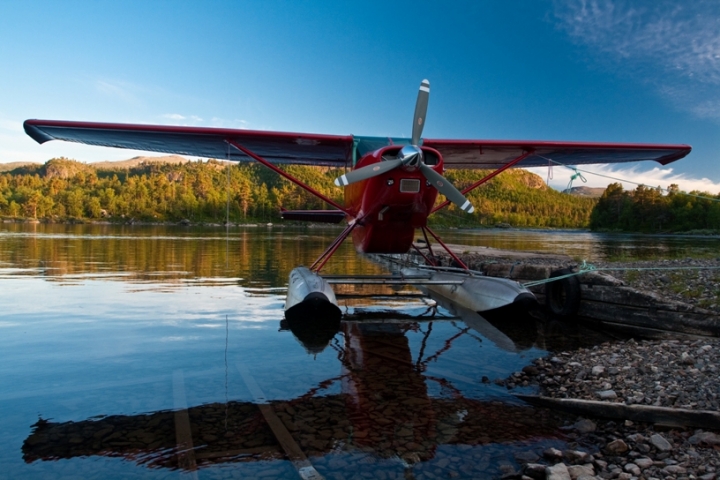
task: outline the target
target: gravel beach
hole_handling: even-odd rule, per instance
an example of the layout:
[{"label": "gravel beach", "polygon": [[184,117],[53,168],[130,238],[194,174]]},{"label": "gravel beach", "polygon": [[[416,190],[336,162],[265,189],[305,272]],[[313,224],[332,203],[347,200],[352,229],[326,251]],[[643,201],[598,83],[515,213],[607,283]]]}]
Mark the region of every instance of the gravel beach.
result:
[{"label": "gravel beach", "polygon": [[[539,395],[555,398],[569,398],[698,410],[717,411],[720,400],[720,338],[692,337],[678,335],[676,339],[619,341],[566,352],[555,352],[533,363],[503,382],[511,390],[518,386],[537,386]],[[542,460],[535,463],[526,463],[518,474],[525,478],[548,479],[654,479],[716,479],[720,468],[720,432],[693,428],[671,428],[647,424],[579,417],[565,427],[571,450],[542,452]],[[676,260],[624,262],[599,262],[593,265],[637,289],[657,292],[666,298],[720,312],[720,263],[718,259],[708,260],[684,259]]]},{"label": "gravel beach", "polygon": [[[540,395],[556,398],[570,398],[716,411],[720,397],[720,383],[717,376],[720,365],[720,339],[703,338],[676,340],[628,341],[604,344],[571,352],[561,352],[539,359],[505,381],[507,387],[537,385]],[[698,429],[665,428],[639,423],[578,418],[577,422],[566,427],[568,438],[576,450],[593,455],[578,461],[578,453],[545,452],[543,464],[526,464],[524,473],[532,478],[565,478],[551,474],[548,468],[557,465],[556,470],[562,471],[561,463],[567,467],[576,464],[585,465],[585,470],[570,468],[569,478],[647,478],[670,479],[689,478],[715,479],[720,465],[720,435],[716,432]],[[541,465],[545,468],[546,476],[540,475]]]}]

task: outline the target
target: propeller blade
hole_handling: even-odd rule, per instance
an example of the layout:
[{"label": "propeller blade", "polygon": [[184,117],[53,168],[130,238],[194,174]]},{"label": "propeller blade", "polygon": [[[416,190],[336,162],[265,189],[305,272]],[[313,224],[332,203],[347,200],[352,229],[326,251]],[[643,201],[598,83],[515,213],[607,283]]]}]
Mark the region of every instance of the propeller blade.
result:
[{"label": "propeller blade", "polygon": [[436,172],[430,167],[421,162],[419,167],[426,179],[441,193],[446,196],[448,200],[457,205],[462,210],[468,213],[474,213],[474,208],[470,202],[465,198],[463,194],[459,191],[448,181],[441,175]]},{"label": "propeller blade", "polygon": [[343,186],[377,176],[401,166],[403,162],[402,159],[394,159],[392,160],[386,160],[354,170],[350,171],[343,175],[335,179],[334,183],[338,186]]},{"label": "propeller blade", "polygon": [[428,106],[430,86],[429,81],[426,79],[421,82],[418,94],[415,111],[412,132],[411,145],[418,145],[421,137],[425,121]]}]

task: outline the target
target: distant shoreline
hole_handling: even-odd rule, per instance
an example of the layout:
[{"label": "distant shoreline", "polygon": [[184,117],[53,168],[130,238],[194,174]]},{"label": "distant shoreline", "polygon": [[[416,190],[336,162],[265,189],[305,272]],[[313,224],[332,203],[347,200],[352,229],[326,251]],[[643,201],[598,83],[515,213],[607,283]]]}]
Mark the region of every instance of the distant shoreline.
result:
[{"label": "distant shoreline", "polygon": [[[212,222],[183,220],[179,221],[151,221],[130,219],[112,220],[100,220],[80,219],[58,220],[22,218],[0,218],[0,224],[42,224],[65,225],[95,225],[136,226],[168,226],[203,227],[226,228],[225,222]],[[654,233],[625,231],[591,230],[584,228],[560,228],[540,227],[536,228],[524,226],[517,227],[506,224],[500,224],[491,226],[484,225],[451,227],[443,226],[432,226],[437,230],[493,230],[554,232],[570,231],[603,234],[655,236],[667,236],[720,237],[720,231],[712,230],[699,230],[684,232],[666,232]],[[258,222],[240,223],[230,222],[229,227],[240,228],[281,227],[279,228],[304,226],[310,228],[342,229],[338,226],[330,224],[306,222],[287,222],[279,218],[279,222]]]}]

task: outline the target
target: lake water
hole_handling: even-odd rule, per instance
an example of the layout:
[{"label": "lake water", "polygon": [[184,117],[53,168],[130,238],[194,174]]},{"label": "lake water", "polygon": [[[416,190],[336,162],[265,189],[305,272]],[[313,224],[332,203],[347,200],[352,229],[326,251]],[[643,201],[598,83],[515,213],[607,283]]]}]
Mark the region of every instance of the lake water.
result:
[{"label": "lake water", "polygon": [[[566,348],[579,340],[563,326],[560,334],[527,318],[484,319],[468,312],[457,318],[440,308],[433,317],[427,301],[416,297],[342,300],[348,319],[323,348],[304,344],[281,326],[286,280],[293,266],[311,264],[337,234],[337,230],[264,227],[230,229],[136,226],[0,224],[0,478],[299,478],[311,467],[326,478],[497,478],[520,465],[527,456],[551,446],[564,447],[560,419],[523,405],[503,386],[494,384],[554,348]],[[674,257],[711,251],[716,240],[511,231],[448,231],[442,237],[448,242],[540,251],[558,251],[589,260],[625,255],[646,256],[650,252]],[[343,245],[323,272],[365,274],[383,273],[380,267],[355,255],[350,243]]]}]

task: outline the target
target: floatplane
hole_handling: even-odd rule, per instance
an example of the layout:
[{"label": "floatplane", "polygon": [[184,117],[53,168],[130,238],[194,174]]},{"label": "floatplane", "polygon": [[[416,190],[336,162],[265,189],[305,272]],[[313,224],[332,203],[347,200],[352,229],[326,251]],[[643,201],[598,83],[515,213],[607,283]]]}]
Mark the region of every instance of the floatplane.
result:
[{"label": "floatplane", "polygon": [[[561,165],[601,164],[652,160],[664,165],[684,157],[692,150],[688,145],[496,140],[463,140],[423,138],[430,88],[428,80],[423,80],[419,88],[413,120],[411,138],[395,138],[192,127],[43,120],[28,120],[23,123],[26,133],[41,144],[53,139],[92,145],[177,154],[242,162],[256,161],[322,200],[333,208],[324,210],[282,210],[282,218],[290,220],[333,223],[347,222],[347,226],[310,267],[299,266],[290,273],[285,311],[287,319],[324,316],[340,318],[341,312],[331,284],[348,283],[417,285],[479,313],[510,305],[532,303],[535,297],[528,289],[511,280],[484,276],[469,269],[427,224],[427,216],[453,203],[463,212],[472,213],[475,209],[465,195],[509,168]],[[392,255],[414,251],[422,261],[396,268],[391,275],[374,278],[342,278],[320,275],[321,269],[349,236],[358,253]],[[277,167],[289,164],[312,165],[346,169],[334,182],[344,189],[344,205],[335,201]],[[441,175],[447,169],[489,169],[491,173],[460,191]],[[455,268],[440,268],[431,247],[430,237],[453,258]],[[423,234],[424,243],[415,242],[418,229]],[[438,194],[445,195],[445,200],[437,203]]]}]

